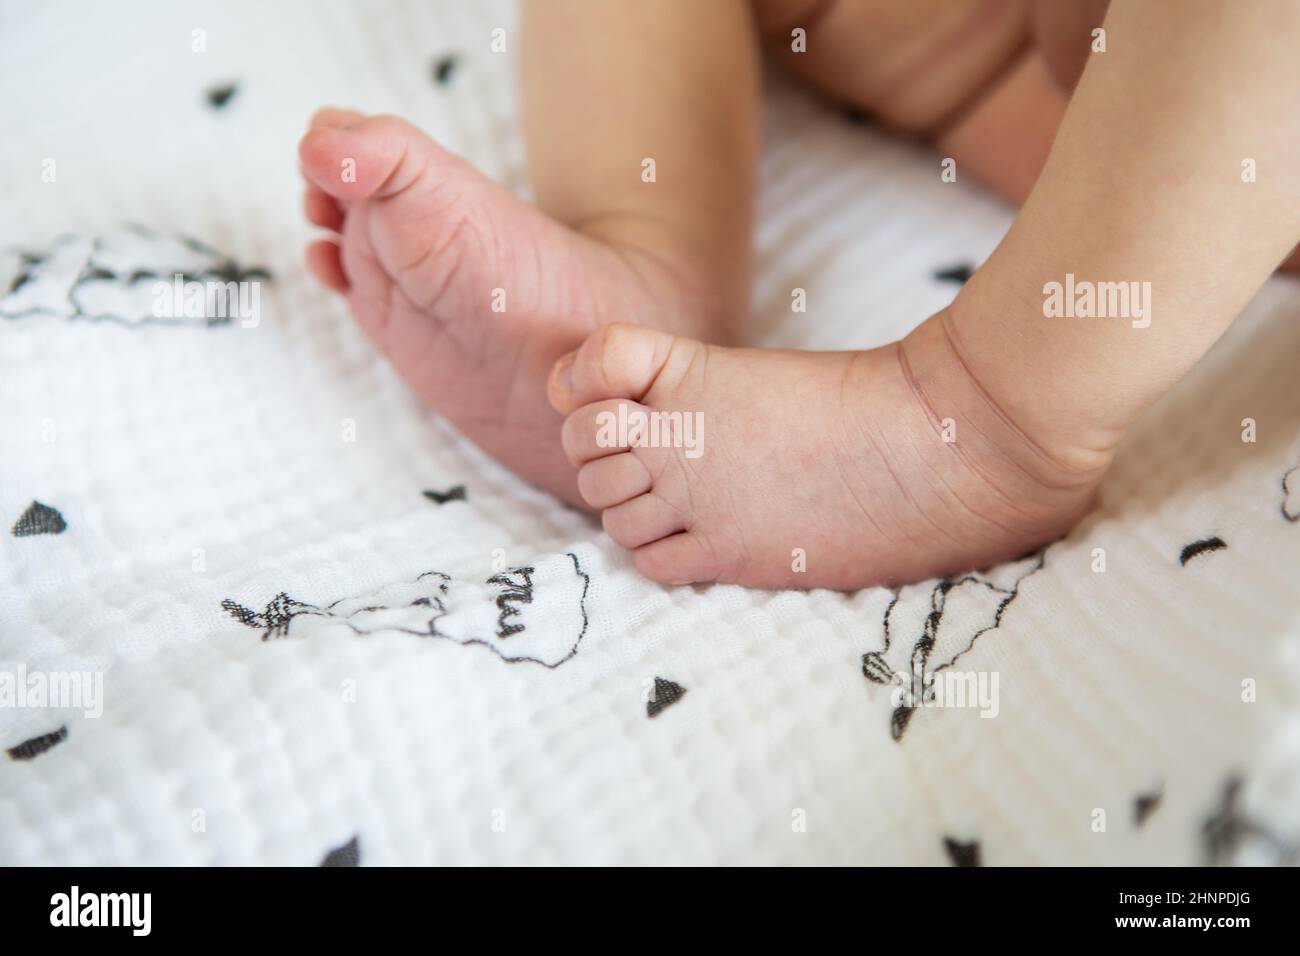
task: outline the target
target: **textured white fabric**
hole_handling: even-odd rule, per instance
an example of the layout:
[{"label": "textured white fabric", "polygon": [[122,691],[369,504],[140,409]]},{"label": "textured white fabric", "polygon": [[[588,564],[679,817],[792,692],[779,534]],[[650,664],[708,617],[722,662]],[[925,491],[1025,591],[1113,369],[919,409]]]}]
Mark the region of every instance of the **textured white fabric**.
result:
[{"label": "textured white fabric", "polygon": [[[840,594],[659,587],[642,580],[594,523],[514,479],[419,406],[357,332],[340,304],[305,276],[295,141],[310,110],[325,102],[403,114],[513,188],[525,190],[513,88],[515,11],[509,3],[33,4],[0,12],[7,135],[0,144],[0,240],[16,249],[1,261],[0,355],[0,670],[104,672],[103,716],[45,708],[0,708],[0,748],[68,729],[49,750],[0,760],[0,863],[315,863],[355,838],[361,864],[474,862],[1165,863],[1286,860],[1300,842],[1300,523],[1300,482],[1283,477],[1299,463],[1300,283],[1274,279],[1211,355],[1136,428],[1105,485],[1098,512],[1044,554],[958,584]],[[847,122],[833,109],[774,79],[768,88],[753,336],[763,344],[840,349],[885,343],[949,301],[956,287],[933,272],[988,255],[1012,214],[973,185],[940,183],[935,156]],[[265,267],[260,324],[139,322],[148,305],[130,275],[227,269]],[[902,720],[885,681],[933,637],[930,662],[999,675],[999,714],[923,707]],[[9,533],[35,501],[62,515],[63,533]],[[205,91],[232,82],[235,94],[218,110]],[[1179,560],[1188,544],[1217,537],[1224,545]],[[507,53],[489,51],[492,28],[506,29]],[[807,313],[790,311],[792,288],[807,290]],[[1257,441],[1242,442],[1242,419],[1257,422]],[[454,55],[442,85],[432,64]]]}]

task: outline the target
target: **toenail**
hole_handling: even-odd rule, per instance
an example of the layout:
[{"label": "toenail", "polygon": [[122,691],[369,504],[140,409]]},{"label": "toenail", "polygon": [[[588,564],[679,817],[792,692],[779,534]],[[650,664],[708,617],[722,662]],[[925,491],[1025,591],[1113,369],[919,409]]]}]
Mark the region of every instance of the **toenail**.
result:
[{"label": "toenail", "polygon": [[553,374],[557,386],[562,392],[571,393],[575,390],[574,375],[574,354],[570,353],[557,361]]}]

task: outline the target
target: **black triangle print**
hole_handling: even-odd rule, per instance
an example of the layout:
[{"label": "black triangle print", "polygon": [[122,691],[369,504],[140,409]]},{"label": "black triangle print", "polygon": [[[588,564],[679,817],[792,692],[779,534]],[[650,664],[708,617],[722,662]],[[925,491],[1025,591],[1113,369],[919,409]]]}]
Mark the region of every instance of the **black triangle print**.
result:
[{"label": "black triangle print", "polygon": [[225,107],[234,96],[238,90],[237,84],[231,83],[213,87],[208,89],[206,95],[209,105],[214,109],[219,110]]},{"label": "black triangle print", "polygon": [[1138,795],[1134,801],[1134,808],[1135,824],[1140,828],[1160,804],[1164,793],[1158,790],[1151,793]]},{"label": "black triangle print", "polygon": [[439,85],[448,85],[457,66],[457,58],[453,55],[449,54],[440,58],[435,62],[433,73],[435,81]]},{"label": "black triangle print", "polygon": [[677,683],[656,676],[652,697],[646,704],[647,717],[653,718],[667,708],[680,700],[688,690]]},{"label": "black triangle print", "polygon": [[936,270],[933,275],[936,280],[956,282],[963,285],[973,274],[973,269],[969,264],[963,263]]},{"label": "black triangle print", "polygon": [[963,842],[946,836],[944,842],[945,849],[954,866],[961,867],[981,867],[981,860],[980,845],[978,841]]},{"label": "black triangle print", "polygon": [[353,836],[348,842],[329,851],[321,862],[320,867],[359,867],[359,836]]},{"label": "black triangle print", "polygon": [[21,537],[45,534],[61,534],[67,527],[65,520],[58,510],[34,500],[32,503],[12,527],[12,534],[16,537]]},{"label": "black triangle print", "polygon": [[35,737],[25,741],[5,751],[11,760],[29,760],[47,751],[65,740],[69,734],[66,724],[56,731]]},{"label": "black triangle print", "polygon": [[439,505],[458,500],[466,500],[467,493],[464,485],[456,485],[444,492],[433,490],[425,490],[423,493],[425,497]]},{"label": "black triangle print", "polygon": [[31,272],[23,271],[18,274],[12,282],[7,294],[11,294],[17,291],[31,279]]}]

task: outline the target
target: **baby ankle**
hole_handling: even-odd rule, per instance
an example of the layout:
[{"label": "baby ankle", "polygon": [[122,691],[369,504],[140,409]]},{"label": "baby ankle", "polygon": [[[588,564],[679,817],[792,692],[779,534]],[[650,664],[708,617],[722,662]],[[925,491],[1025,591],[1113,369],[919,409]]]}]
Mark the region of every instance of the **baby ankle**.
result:
[{"label": "baby ankle", "polygon": [[1051,412],[1030,417],[1014,412],[1025,400],[1015,394],[1015,362],[998,369],[975,368],[965,352],[948,308],[930,318],[899,343],[900,360],[912,389],[941,427],[946,422],[954,443],[962,438],[988,446],[986,451],[1008,458],[1018,469],[1043,486],[1067,490],[1095,483],[1111,462],[1114,443],[1108,440],[1099,442],[1096,435],[1083,436],[1068,424],[1069,416],[1062,414],[1055,427],[1042,427],[1043,420],[1052,421]]}]

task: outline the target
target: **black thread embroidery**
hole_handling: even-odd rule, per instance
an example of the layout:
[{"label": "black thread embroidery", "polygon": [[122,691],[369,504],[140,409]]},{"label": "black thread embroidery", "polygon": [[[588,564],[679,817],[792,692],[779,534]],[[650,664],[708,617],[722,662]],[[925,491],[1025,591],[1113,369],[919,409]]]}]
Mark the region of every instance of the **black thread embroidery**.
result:
[{"label": "black thread embroidery", "polygon": [[[881,650],[864,654],[862,660],[862,674],[873,684],[901,686],[915,675],[922,675],[922,686],[913,689],[914,695],[921,696],[931,692],[935,675],[950,667],[971,650],[983,635],[999,627],[1008,606],[1018,597],[1021,584],[1029,577],[1044,567],[1046,550],[1023,556],[1010,564],[1032,560],[1033,564],[1008,587],[998,586],[984,574],[969,574],[957,579],[944,579],[935,584],[929,594],[929,609],[920,634],[913,645],[909,663],[910,674],[901,674],[886,661],[885,657],[893,643],[893,615],[903,595],[902,589],[895,592],[883,614],[883,646]],[[930,670],[928,666],[941,626],[949,594],[955,590],[966,586],[981,587],[997,599],[991,613],[991,622],[975,631],[966,643],[951,659]],[[890,733],[895,742],[901,740],[918,708],[904,699],[890,714]]]},{"label": "black thread embroidery", "polygon": [[[181,234],[177,234],[178,239],[191,250],[200,254],[215,257],[222,256],[214,247],[196,238]],[[161,234],[155,230],[137,223],[127,223],[126,227],[140,235],[149,238],[158,238]]]},{"label": "black thread embroidery", "polygon": [[[427,571],[401,588],[409,592],[404,600],[395,603],[380,594],[375,602],[349,609],[346,605],[357,604],[357,598],[346,598],[321,606],[300,601],[281,591],[259,612],[228,598],[220,606],[241,624],[261,631],[261,641],[289,637],[298,618],[322,618],[347,627],[358,636],[388,633],[443,639],[462,645],[485,646],[507,663],[535,663],[553,670],[576,655],[590,625],[586,605],[591,580],[574,553],[565,553],[572,565],[572,572],[582,588],[575,600],[581,621],[577,637],[545,657],[519,639],[526,626],[512,620],[535,600],[534,567],[518,568],[490,577],[486,583],[503,590],[491,599],[498,610],[496,633],[490,638],[457,636],[441,629],[438,621],[448,614],[446,600],[454,583],[450,576],[440,571]],[[508,645],[501,642],[513,637]]]},{"label": "black thread embroidery", "polygon": [[229,599],[223,600],[221,606],[243,624],[264,630],[260,640],[276,639],[287,636],[290,623],[299,614],[328,614],[328,608],[323,610],[314,606],[300,602],[281,592],[270,601],[262,612],[255,612]]},{"label": "black thread embroidery", "polygon": [[46,534],[62,534],[67,527],[65,519],[57,509],[34,500],[12,526],[11,532],[14,537],[22,537]]},{"label": "black thread embroidery", "polygon": [[1282,515],[1287,521],[1294,523],[1300,520],[1300,499],[1295,503],[1296,507],[1292,507],[1291,497],[1300,492],[1300,489],[1293,489],[1291,485],[1294,478],[1300,470],[1300,464],[1284,473],[1282,480],[1282,500],[1280,508]]},{"label": "black thread embroidery", "polygon": [[[73,275],[60,276],[54,257],[64,247],[82,240],[78,236],[65,234],[56,238],[46,253],[16,250],[23,267],[10,284],[10,289],[0,300],[0,318],[16,320],[41,316],[118,323],[132,328],[150,325],[175,327],[228,325],[232,320],[229,315],[196,317],[143,314],[130,315],[98,311],[84,303],[85,292],[97,283],[109,283],[128,288],[142,281],[174,281],[178,275],[182,283],[236,282],[273,279],[269,270],[259,266],[245,268],[198,239],[182,235],[169,236],[136,223],[124,223],[121,229],[148,241],[159,242],[174,239],[193,252],[211,259],[211,263],[198,270],[164,266],[135,268],[127,272],[114,272],[96,261],[95,257],[104,251],[103,239],[92,240],[87,256]],[[43,276],[43,269],[55,273],[50,280],[67,287],[62,290],[60,309],[44,304],[21,308],[7,305],[7,300]]]},{"label": "black thread embroidery", "polygon": [[215,110],[220,110],[227,106],[238,90],[238,83],[229,83],[209,88],[206,92],[206,98],[209,105]]},{"label": "black thread embroidery", "polygon": [[359,837],[354,835],[348,842],[329,851],[318,866],[322,867],[356,867],[360,865]]},{"label": "black thread embroidery", "polygon": [[1190,560],[1202,554],[1224,549],[1228,546],[1220,537],[1215,536],[1190,543],[1183,548],[1180,555],[1180,564],[1186,566]]},{"label": "black thread embroidery", "polygon": [[[888,685],[894,680],[894,672],[890,669],[881,656],[882,652],[871,652],[863,655],[863,672],[867,679],[877,684]],[[895,596],[886,612],[886,621],[893,605],[899,599]]]},{"label": "black thread embroidery", "polygon": [[933,274],[934,279],[941,281],[949,281],[963,284],[970,279],[975,269],[969,263],[961,263],[936,270]]},{"label": "black thread embroidery", "polygon": [[687,693],[687,689],[676,682],[656,676],[651,696],[646,703],[646,709],[647,717],[653,719],[669,707],[681,700],[683,696]]},{"label": "black thread embroidery", "polygon": [[1239,776],[1231,776],[1225,781],[1218,806],[1202,826],[1201,833],[1202,849],[1207,865],[1226,865],[1234,863],[1239,852],[1248,844],[1256,851],[1268,856],[1272,865],[1287,866],[1300,864],[1300,845],[1288,841],[1272,830],[1246,815],[1241,803],[1244,782]]},{"label": "black thread embroidery", "polygon": [[438,85],[444,86],[449,83],[458,65],[458,58],[453,54],[447,54],[435,61],[433,69],[433,76]]},{"label": "black thread embroidery", "polygon": [[64,725],[55,731],[29,739],[7,750],[6,753],[11,760],[29,760],[44,753],[68,738],[68,727]]},{"label": "black thread embroidery", "polygon": [[905,705],[900,705],[891,713],[890,724],[891,737],[896,741],[900,741],[905,733],[916,710],[915,706]]},{"label": "black thread embroidery", "polygon": [[590,578],[580,565],[575,554],[569,553],[568,555],[573,561],[576,573],[582,578],[583,583],[582,592],[579,602],[579,608],[581,616],[581,627],[579,635],[568,655],[558,663],[563,663],[575,655],[581,642],[587,631],[589,622],[586,607],[586,599],[590,586]]},{"label": "black thread embroidery", "polygon": [[24,271],[19,272],[12,281],[9,290],[5,293],[6,297],[16,292],[29,282],[33,276],[31,269],[42,264],[46,258],[38,253],[19,252],[20,260],[24,266]]},{"label": "black thread embroidery", "polygon": [[944,848],[953,865],[959,867],[981,867],[981,849],[978,841],[963,842],[950,837],[944,836]]},{"label": "black thread embroidery", "polygon": [[436,490],[424,490],[423,495],[430,500],[437,504],[441,505],[453,501],[464,501],[467,497],[467,491],[465,485],[456,485],[444,492],[440,492]]},{"label": "black thread embroidery", "polygon": [[524,631],[524,625],[507,623],[508,619],[520,616],[521,606],[531,604],[533,600],[533,589],[532,576],[535,571],[534,567],[520,567],[490,577],[486,583],[500,586],[504,589],[495,601],[499,610],[497,637],[504,638]]},{"label": "black thread embroidery", "polygon": [[1159,789],[1150,793],[1138,795],[1134,801],[1134,822],[1137,827],[1142,827],[1150,816],[1159,807],[1163,797],[1163,789]]}]

